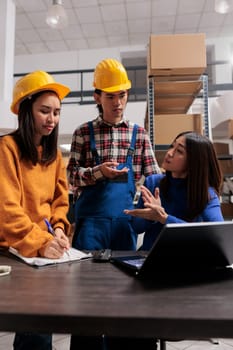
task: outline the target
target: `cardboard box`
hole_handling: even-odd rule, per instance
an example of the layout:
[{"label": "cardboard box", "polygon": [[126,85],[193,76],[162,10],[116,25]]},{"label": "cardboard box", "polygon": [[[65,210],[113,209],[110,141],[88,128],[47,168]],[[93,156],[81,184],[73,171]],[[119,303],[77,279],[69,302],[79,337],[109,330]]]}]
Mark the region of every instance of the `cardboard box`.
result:
[{"label": "cardboard box", "polygon": [[169,95],[170,96],[188,95],[197,96],[200,91],[201,91],[203,84],[201,80],[193,81],[157,81],[155,78],[154,87],[154,98],[156,99],[157,96],[165,96]]},{"label": "cardboard box", "polygon": [[233,119],[228,119],[216,125],[212,130],[212,134],[213,138],[217,139],[218,138],[226,138],[233,139]]},{"label": "cardboard box", "polygon": [[195,131],[203,134],[203,128],[202,115],[198,114],[171,114],[166,115],[154,115],[154,144],[170,144],[179,133],[185,131]]},{"label": "cardboard box", "polygon": [[229,145],[228,143],[218,142],[213,142],[214,147],[217,155],[229,155]]},{"label": "cardboard box", "polygon": [[206,59],[206,55],[205,34],[200,33],[198,34],[185,34],[163,35],[151,35],[149,40],[148,59],[148,76],[159,76],[182,75],[199,75],[203,74],[207,66]]},{"label": "cardboard box", "polygon": [[224,218],[227,219],[233,219],[233,204],[231,203],[222,203],[221,206],[222,213]]},{"label": "cardboard box", "polygon": [[231,155],[231,159],[229,156],[229,159],[221,159],[220,157],[219,161],[220,167],[222,171],[223,175],[228,176],[233,176],[233,158]]},{"label": "cardboard box", "polygon": [[176,82],[172,81],[166,82],[155,82],[154,87],[154,114],[183,114],[187,113],[194,100],[200,91],[202,87],[202,82],[199,80],[195,81],[187,81],[179,82],[181,81]]},{"label": "cardboard box", "polygon": [[155,155],[159,166],[161,167],[162,163],[167,152],[167,149],[163,150],[157,150],[155,146]]},{"label": "cardboard box", "polygon": [[186,114],[188,111],[194,100],[194,97],[190,95],[177,96],[173,96],[169,95],[171,96],[167,96],[161,97],[156,99],[154,103],[154,113],[157,114],[165,114],[163,115],[170,114]]}]

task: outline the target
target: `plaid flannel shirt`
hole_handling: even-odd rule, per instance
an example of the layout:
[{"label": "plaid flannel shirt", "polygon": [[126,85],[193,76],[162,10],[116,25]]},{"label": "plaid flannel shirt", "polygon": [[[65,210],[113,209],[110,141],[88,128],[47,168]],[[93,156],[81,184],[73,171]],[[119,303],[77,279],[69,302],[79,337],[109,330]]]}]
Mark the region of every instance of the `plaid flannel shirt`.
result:
[{"label": "plaid flannel shirt", "polygon": [[[67,169],[68,173],[68,179],[74,194],[77,195],[83,186],[94,185],[96,182],[105,179],[94,159],[90,147],[90,135],[88,123],[84,123],[75,130],[73,134],[71,148],[71,153]],[[109,161],[115,161],[119,163],[125,163],[127,154],[131,141],[134,124],[124,119],[116,125],[106,123],[100,116],[92,121],[93,125],[97,151],[100,159],[100,164]],[[135,182],[139,181],[142,175],[147,176],[152,174],[161,172],[156,159],[147,133],[145,129],[139,126],[138,128],[136,140],[135,151],[133,157],[133,166]]]}]

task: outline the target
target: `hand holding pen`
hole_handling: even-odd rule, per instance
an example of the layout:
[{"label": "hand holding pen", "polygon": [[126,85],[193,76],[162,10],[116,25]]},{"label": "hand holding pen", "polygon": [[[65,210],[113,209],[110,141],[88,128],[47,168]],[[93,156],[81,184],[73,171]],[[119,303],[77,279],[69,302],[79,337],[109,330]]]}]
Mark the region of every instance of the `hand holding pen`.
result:
[{"label": "hand holding pen", "polygon": [[[67,237],[64,233],[62,229],[60,228],[59,227],[54,230],[52,226],[48,220],[46,219],[44,219],[45,222],[48,229],[48,232],[52,234],[55,238],[53,241],[49,241],[51,242],[51,245],[49,245],[48,249],[51,250],[53,249],[54,252],[53,253],[54,257],[60,257],[56,255],[58,255],[62,256],[65,251],[68,255],[69,254],[68,251],[70,247],[69,241]],[[51,254],[49,251],[48,253],[51,255]]]},{"label": "hand holding pen", "polygon": [[54,237],[55,233],[49,221],[45,218],[44,221],[48,229],[48,232],[52,234]]}]

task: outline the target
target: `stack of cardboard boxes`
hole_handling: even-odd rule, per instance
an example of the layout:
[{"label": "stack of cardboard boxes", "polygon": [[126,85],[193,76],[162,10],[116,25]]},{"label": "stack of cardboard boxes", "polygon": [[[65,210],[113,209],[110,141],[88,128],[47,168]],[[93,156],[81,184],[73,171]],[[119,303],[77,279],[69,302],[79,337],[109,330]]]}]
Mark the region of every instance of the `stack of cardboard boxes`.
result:
[{"label": "stack of cardboard boxes", "polygon": [[[152,128],[153,142],[157,159],[160,165],[163,159],[167,146],[171,143],[178,133],[189,130],[196,131],[203,134],[209,135],[211,127],[205,122],[203,114],[190,114],[189,112],[194,101],[203,89],[203,75],[206,69],[206,55],[205,34],[178,34],[176,35],[151,35],[149,43],[147,73],[148,77],[153,83],[153,96],[149,96],[153,101],[148,100],[148,106],[153,106],[153,125],[151,128],[151,114],[148,110],[145,121],[145,126],[150,133]],[[226,159],[222,159],[220,162],[223,174],[233,172],[232,166],[232,160]],[[226,218],[233,217],[233,204],[227,204],[223,202],[222,205],[223,213]],[[233,124],[229,123],[229,132],[232,132],[231,128]],[[207,104],[208,102],[208,91],[207,93]],[[209,130],[204,129],[209,127]]]},{"label": "stack of cardboard boxes", "polygon": [[151,35],[149,43],[147,73],[149,78],[154,80],[154,96],[152,97],[154,101],[154,144],[170,144],[175,136],[181,131],[190,130],[194,130],[203,133],[203,116],[200,114],[187,114],[188,110],[203,87],[201,77],[206,68],[206,57],[205,34],[178,34],[176,35]]},{"label": "stack of cardboard boxes", "polygon": [[232,119],[228,119],[223,121],[215,126],[216,127],[212,129],[212,134],[214,138],[218,139],[222,138],[231,139],[233,140],[233,117]]}]

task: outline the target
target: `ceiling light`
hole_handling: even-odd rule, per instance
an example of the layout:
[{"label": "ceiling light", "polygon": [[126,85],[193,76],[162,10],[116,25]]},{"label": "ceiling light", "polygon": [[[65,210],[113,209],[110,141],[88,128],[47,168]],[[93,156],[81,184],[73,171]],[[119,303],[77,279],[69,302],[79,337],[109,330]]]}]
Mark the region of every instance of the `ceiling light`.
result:
[{"label": "ceiling light", "polygon": [[217,13],[224,14],[231,12],[233,9],[233,0],[215,0],[215,10]]},{"label": "ceiling light", "polygon": [[51,27],[55,29],[61,29],[67,26],[68,22],[68,18],[62,3],[62,0],[54,0],[52,1],[52,5],[48,10],[48,11],[46,19],[46,23]]}]

